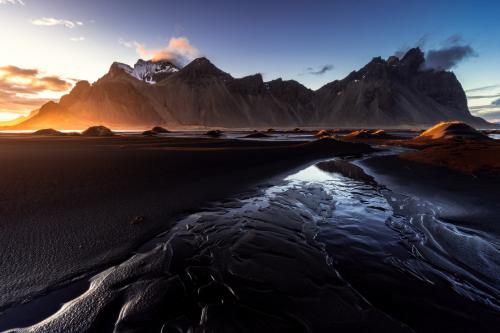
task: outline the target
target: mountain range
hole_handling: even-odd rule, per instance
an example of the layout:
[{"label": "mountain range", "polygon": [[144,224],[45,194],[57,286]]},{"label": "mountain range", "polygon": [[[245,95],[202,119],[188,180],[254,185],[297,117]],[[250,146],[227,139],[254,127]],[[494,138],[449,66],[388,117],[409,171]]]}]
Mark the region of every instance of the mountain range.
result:
[{"label": "mountain range", "polygon": [[444,120],[460,120],[476,127],[489,127],[489,122],[470,114],[464,90],[454,74],[450,71],[426,69],[424,54],[418,47],[410,50],[400,59],[394,56],[386,60],[379,57],[375,58],[358,71],[354,71],[342,80],[336,80],[314,91],[295,81],[278,79],[265,82],[260,74],[236,78],[218,68],[206,58],[197,58],[181,69],[169,61],[156,62],[140,60],[132,67],[119,63],[113,63],[108,73],[91,85],[88,81],[79,81],[69,94],[62,97],[59,102],[49,102],[31,113],[28,118],[10,129],[37,129],[51,127],[62,129],[76,129],[98,124],[114,128],[142,128],[160,125],[172,127],[183,126],[200,126],[233,128],[266,127],[413,127],[428,126]]}]

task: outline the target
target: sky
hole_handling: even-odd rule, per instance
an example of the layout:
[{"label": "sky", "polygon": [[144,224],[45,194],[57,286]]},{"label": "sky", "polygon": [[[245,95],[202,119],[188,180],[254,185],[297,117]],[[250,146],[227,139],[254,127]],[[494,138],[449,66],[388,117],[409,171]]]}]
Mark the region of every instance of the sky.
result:
[{"label": "sky", "polygon": [[500,122],[500,1],[383,1],[354,0],[346,1],[280,0],[227,1],[213,0],[196,1],[192,0],[140,0],[0,0],[0,120],[8,120],[27,113],[50,99],[55,99],[65,93],[79,80],[95,81],[107,72],[114,60],[132,65],[140,58],[151,59],[170,57],[183,64],[199,56],[206,56],[218,67],[236,77],[259,73],[267,80],[278,78],[297,80],[312,90],[336,79],[341,79],[352,71],[360,68],[376,56],[388,57],[403,52],[411,47],[420,46],[427,54],[429,62],[454,72],[466,90],[471,113]]}]

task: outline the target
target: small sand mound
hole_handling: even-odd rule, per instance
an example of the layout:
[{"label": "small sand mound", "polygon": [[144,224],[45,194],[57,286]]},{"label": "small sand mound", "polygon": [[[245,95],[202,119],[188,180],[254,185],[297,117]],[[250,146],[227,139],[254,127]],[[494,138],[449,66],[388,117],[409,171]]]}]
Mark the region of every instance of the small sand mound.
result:
[{"label": "small sand mound", "polygon": [[158,134],[162,134],[169,133],[171,132],[162,127],[156,126],[157,127],[153,127],[151,130],[147,130],[143,132],[142,131],[142,135],[147,136],[154,136]]},{"label": "small sand mound", "polygon": [[148,130],[141,133],[143,134],[141,135],[146,136],[155,136],[157,133],[151,130]]},{"label": "small sand mound", "polygon": [[319,130],[316,134],[315,132],[315,136],[319,138],[324,137],[329,137],[330,135],[330,133],[326,130],[323,129]]},{"label": "small sand mound", "polygon": [[249,134],[243,137],[246,138],[266,138],[271,137],[273,136],[260,132],[256,132]]},{"label": "small sand mound", "polygon": [[82,135],[87,136],[101,137],[108,136],[113,136],[114,134],[110,129],[104,126],[92,126],[82,132]]},{"label": "small sand mound", "polygon": [[153,127],[151,131],[158,134],[170,133],[170,131],[164,128],[159,126],[154,126],[156,127]]},{"label": "small sand mound", "polygon": [[485,140],[490,139],[486,135],[476,130],[463,122],[459,121],[451,121],[447,122],[441,122],[425,131],[418,136],[415,140],[438,140],[442,139],[477,140]]},{"label": "small sand mound", "polygon": [[221,137],[222,135],[222,131],[218,130],[210,130],[206,132],[205,135],[208,136],[215,138]]},{"label": "small sand mound", "polygon": [[372,130],[362,129],[364,130],[359,130],[349,133],[351,134],[346,135],[346,138],[353,139],[393,139],[397,138],[385,132],[385,131],[380,129],[378,130]]},{"label": "small sand mound", "polygon": [[47,129],[41,129],[33,133],[33,135],[48,136],[61,136],[65,134],[61,132],[51,128]]}]

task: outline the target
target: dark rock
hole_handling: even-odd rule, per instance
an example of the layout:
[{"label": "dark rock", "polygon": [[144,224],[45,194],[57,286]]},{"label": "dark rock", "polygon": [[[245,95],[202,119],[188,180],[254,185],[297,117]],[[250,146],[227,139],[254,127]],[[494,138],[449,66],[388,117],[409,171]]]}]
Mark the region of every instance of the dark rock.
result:
[{"label": "dark rock", "polygon": [[206,132],[205,135],[215,138],[221,137],[223,135],[221,131],[219,130],[210,130]]}]

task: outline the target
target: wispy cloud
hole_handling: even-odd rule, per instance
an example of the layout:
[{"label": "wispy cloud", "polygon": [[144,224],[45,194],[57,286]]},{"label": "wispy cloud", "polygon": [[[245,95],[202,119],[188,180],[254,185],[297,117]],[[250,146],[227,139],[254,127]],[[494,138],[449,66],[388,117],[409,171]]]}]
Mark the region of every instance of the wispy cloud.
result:
[{"label": "wispy cloud", "polygon": [[128,48],[137,48],[141,46],[143,44],[141,44],[136,41],[129,41],[122,39],[124,38],[119,38],[118,42],[119,44],[124,46]]},{"label": "wispy cloud", "polygon": [[7,4],[17,5],[18,4],[23,6],[25,5],[24,1],[20,0],[0,0],[0,5]]},{"label": "wispy cloud", "polygon": [[136,41],[127,41],[119,38],[119,43],[124,46],[130,48],[134,48],[141,58],[150,59],[154,61],[164,60],[168,60],[177,65],[181,66],[192,60],[200,55],[200,53],[198,49],[192,45],[186,37],[172,37],[166,46],[158,49],[149,49],[143,44]]},{"label": "wispy cloud", "polygon": [[315,75],[319,76],[323,75],[329,71],[330,71],[334,69],[334,66],[331,64],[326,64],[315,68],[311,67],[306,68],[304,72],[297,74],[301,76],[304,75]]},{"label": "wispy cloud", "polygon": [[307,72],[310,74],[315,75],[322,75],[329,71],[333,70],[334,66],[331,64],[326,64],[317,69],[315,69],[311,67],[307,68]]},{"label": "wispy cloud", "polygon": [[79,26],[83,26],[83,22],[79,21],[75,21],[63,19],[58,19],[54,18],[44,17],[45,18],[36,19],[31,21],[32,24],[40,26],[57,26],[59,25],[64,26],[67,28],[72,29]]},{"label": "wispy cloud", "polygon": [[0,69],[0,112],[23,113],[38,108],[45,102],[51,99],[46,97],[48,95],[59,95],[69,90],[73,84],[72,80],[53,75],[45,75],[37,69],[27,68],[22,68],[15,66],[2,66]]},{"label": "wispy cloud", "polygon": [[490,121],[492,121],[496,122],[500,121],[500,98],[497,98],[488,104],[482,105],[472,106],[468,107],[473,115],[482,117]]},{"label": "wispy cloud", "polygon": [[496,84],[492,85],[485,86],[469,89],[464,92],[468,93],[475,92],[486,91],[500,87],[500,84]]},{"label": "wispy cloud", "polygon": [[77,42],[81,42],[85,40],[85,37],[81,36],[79,37],[73,37],[69,38],[70,41]]},{"label": "wispy cloud", "polygon": [[467,99],[478,99],[495,98],[500,97],[500,93],[495,93],[497,94],[483,95],[467,95]]},{"label": "wispy cloud", "polygon": [[498,122],[500,122],[500,106],[496,107],[492,107],[484,109],[471,109],[471,112],[473,115],[481,117],[489,121]]}]

